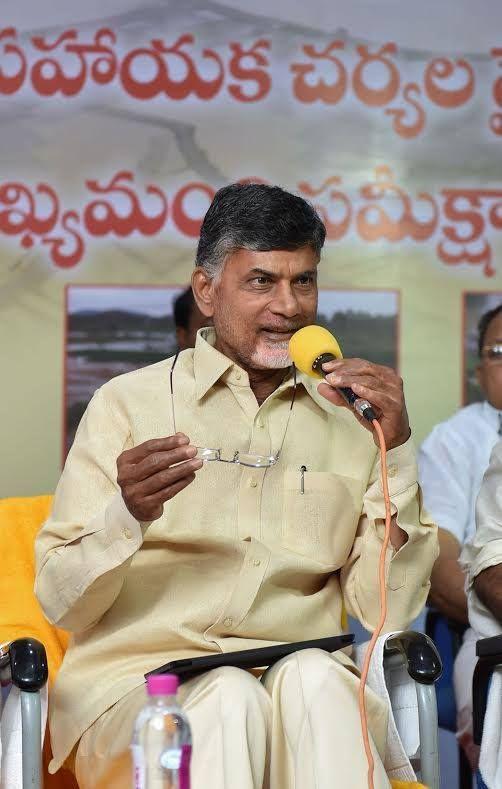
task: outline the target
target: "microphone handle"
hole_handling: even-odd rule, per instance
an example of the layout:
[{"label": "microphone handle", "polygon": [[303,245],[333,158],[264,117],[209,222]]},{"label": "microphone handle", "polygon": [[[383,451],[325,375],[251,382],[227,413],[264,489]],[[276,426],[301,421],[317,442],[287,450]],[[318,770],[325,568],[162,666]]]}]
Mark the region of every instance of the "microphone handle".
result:
[{"label": "microphone handle", "polygon": [[[357,396],[350,387],[336,387],[337,391],[341,394],[345,401],[361,416],[371,423],[372,421],[376,419],[376,415],[370,403],[366,400]],[[326,377],[327,373],[321,368],[323,364],[336,358],[332,353],[324,353],[317,357],[312,365],[312,369]]]}]

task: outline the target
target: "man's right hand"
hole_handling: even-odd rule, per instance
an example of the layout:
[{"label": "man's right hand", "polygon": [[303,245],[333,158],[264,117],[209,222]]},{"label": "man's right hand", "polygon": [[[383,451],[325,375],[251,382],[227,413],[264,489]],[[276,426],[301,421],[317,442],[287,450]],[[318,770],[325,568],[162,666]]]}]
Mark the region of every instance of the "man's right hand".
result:
[{"label": "man's right hand", "polygon": [[139,521],[146,522],[154,521],[162,515],[164,503],[170,499],[194,481],[196,471],[202,467],[203,461],[196,457],[197,450],[195,446],[190,445],[188,437],[180,432],[175,435],[159,439],[152,439],[121,453],[117,460],[117,482],[121,489],[123,499],[129,512]]}]

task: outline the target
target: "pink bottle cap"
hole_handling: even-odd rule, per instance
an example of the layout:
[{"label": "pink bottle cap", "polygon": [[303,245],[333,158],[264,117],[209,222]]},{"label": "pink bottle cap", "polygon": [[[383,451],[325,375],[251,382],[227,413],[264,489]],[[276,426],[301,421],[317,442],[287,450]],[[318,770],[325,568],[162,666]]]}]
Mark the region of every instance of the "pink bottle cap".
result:
[{"label": "pink bottle cap", "polygon": [[149,695],[176,695],[179,685],[179,680],[177,676],[173,674],[158,674],[156,675],[151,675],[147,677],[147,690]]}]

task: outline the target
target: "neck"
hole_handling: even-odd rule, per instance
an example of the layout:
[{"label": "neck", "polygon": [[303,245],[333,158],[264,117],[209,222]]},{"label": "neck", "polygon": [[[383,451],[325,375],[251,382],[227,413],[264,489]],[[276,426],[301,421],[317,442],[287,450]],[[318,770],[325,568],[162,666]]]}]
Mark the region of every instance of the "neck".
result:
[{"label": "neck", "polygon": [[280,385],[288,373],[289,368],[269,369],[256,369],[249,366],[246,361],[238,357],[230,347],[223,343],[216,336],[215,348],[241,367],[248,375],[251,388],[260,406]]},{"label": "neck", "polygon": [[280,385],[288,373],[288,368],[282,368],[280,369],[252,370],[247,369],[250,382],[250,386],[254,394],[259,405],[261,405]]}]

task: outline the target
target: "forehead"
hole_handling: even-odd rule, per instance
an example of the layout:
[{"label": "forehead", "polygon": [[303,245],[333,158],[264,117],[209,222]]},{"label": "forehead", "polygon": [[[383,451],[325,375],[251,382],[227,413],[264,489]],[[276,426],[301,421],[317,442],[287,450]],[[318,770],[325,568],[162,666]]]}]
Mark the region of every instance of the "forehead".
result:
[{"label": "forehead", "polygon": [[488,344],[497,340],[502,341],[502,312],[501,312],[491,320],[488,326],[486,331],[484,340],[484,344]]},{"label": "forehead", "polygon": [[240,249],[231,254],[225,263],[224,274],[242,276],[254,269],[260,269],[281,277],[291,277],[303,272],[316,269],[318,262],[316,253],[309,245],[296,250],[253,251],[245,249]]}]

